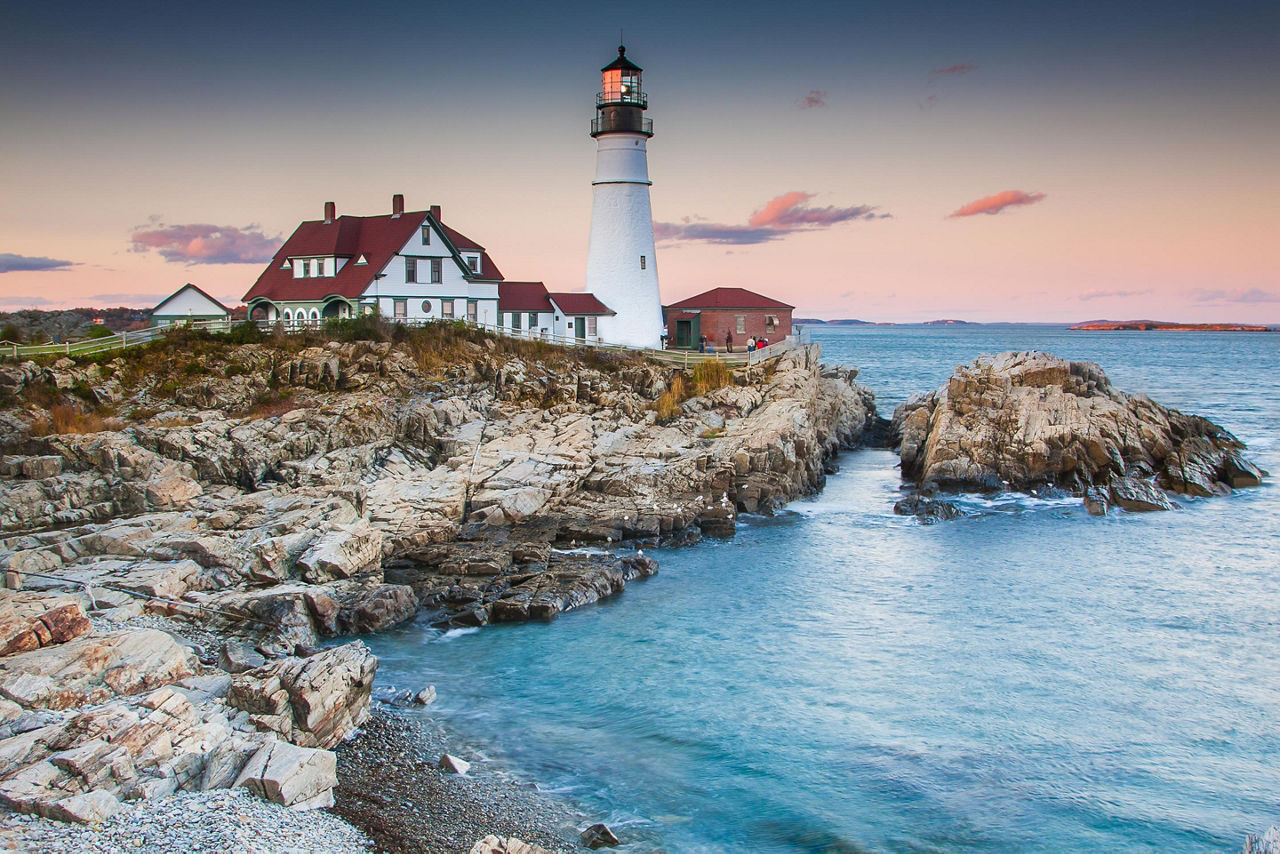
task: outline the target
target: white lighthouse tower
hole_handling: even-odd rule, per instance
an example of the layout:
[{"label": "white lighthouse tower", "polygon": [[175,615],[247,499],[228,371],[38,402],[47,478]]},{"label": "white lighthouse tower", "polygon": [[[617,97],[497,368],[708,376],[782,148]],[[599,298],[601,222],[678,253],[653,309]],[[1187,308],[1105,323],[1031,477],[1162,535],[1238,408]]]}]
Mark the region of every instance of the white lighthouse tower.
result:
[{"label": "white lighthouse tower", "polygon": [[607,342],[647,348],[660,347],[662,316],[655,254],[646,147],[647,140],[652,136],[652,120],[643,116],[648,101],[641,84],[642,69],[625,57],[625,46],[618,47],[618,58],[602,69],[602,90],[597,96],[597,115],[591,125],[591,136],[597,140],[597,165],[593,188],[593,204],[585,288],[617,314],[599,319],[599,335]]}]

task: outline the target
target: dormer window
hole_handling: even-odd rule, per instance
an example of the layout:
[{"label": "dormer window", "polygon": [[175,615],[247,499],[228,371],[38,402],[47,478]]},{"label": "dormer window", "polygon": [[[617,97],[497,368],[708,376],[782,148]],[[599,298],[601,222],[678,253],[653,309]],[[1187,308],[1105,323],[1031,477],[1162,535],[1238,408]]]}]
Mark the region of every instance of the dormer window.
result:
[{"label": "dormer window", "polygon": [[361,254],[355,262],[356,265],[367,265],[368,261],[366,255]]},{"label": "dormer window", "polygon": [[478,256],[467,256],[466,260],[469,267],[472,272],[478,272],[479,268],[479,260]]},{"label": "dormer window", "polygon": [[281,269],[291,269],[293,263],[287,258],[283,264],[282,263]]},{"label": "dormer window", "polygon": [[324,277],[324,259],[311,259],[312,275],[314,277]]}]

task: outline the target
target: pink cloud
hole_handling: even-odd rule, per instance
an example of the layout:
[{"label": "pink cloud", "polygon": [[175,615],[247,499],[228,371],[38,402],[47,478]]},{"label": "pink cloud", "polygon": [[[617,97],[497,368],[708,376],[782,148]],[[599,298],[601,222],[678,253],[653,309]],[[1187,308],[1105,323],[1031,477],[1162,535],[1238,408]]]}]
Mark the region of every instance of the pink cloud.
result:
[{"label": "pink cloud", "polygon": [[1009,207],[1034,204],[1046,198],[1046,194],[1037,192],[1029,193],[1017,190],[1008,190],[968,203],[951,214],[949,218],[967,217],[979,214],[995,215]]},{"label": "pink cloud", "polygon": [[843,222],[861,219],[868,220],[891,218],[890,214],[878,214],[873,206],[863,205],[841,208],[832,206],[817,208],[805,205],[815,194],[793,190],[771,199],[759,210],[752,214],[746,225],[724,224],[696,221],[686,217],[682,223],[667,223],[659,222],[654,224],[655,237],[659,240],[679,240],[742,245],[762,243],[778,239],[797,231],[822,229]]},{"label": "pink cloud", "polygon": [[810,90],[808,94],[800,101],[800,109],[809,109],[827,106],[826,105],[827,92],[820,90]]},{"label": "pink cloud", "polygon": [[132,235],[133,252],[145,252],[156,249],[164,260],[194,264],[262,263],[271,258],[281,242],[280,238],[267,237],[253,224],[242,228],[204,224],[188,224],[136,230]]},{"label": "pink cloud", "polygon": [[942,68],[932,69],[929,73],[930,77],[943,76],[961,76],[971,72],[977,70],[977,66],[965,63],[961,63]]}]

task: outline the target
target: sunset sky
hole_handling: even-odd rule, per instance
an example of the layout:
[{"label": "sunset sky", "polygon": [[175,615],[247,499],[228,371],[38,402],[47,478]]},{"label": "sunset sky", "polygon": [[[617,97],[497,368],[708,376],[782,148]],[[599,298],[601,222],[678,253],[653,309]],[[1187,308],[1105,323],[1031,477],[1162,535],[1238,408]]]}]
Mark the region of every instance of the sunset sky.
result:
[{"label": "sunset sky", "polygon": [[150,305],[186,281],[236,304],[284,238],[332,199],[341,214],[382,214],[399,191],[413,211],[440,204],[445,222],[485,245],[508,278],[543,280],[554,291],[583,287],[595,151],[588,133],[601,67],[615,56],[621,27],[630,57],[643,67],[655,131],[649,161],[662,293],[668,303],[717,285],[746,287],[796,304],[798,315],[906,322],[948,317],[979,321],[1076,321],[1097,318],[1280,322],[1280,5],[1275,2],[877,3],[401,3],[62,3],[10,5],[0,39],[0,308]]}]

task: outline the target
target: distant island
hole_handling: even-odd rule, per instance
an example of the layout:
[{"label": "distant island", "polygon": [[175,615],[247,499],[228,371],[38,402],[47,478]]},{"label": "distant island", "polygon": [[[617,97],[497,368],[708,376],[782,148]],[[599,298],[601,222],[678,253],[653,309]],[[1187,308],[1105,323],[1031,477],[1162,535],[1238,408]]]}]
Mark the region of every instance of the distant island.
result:
[{"label": "distant island", "polygon": [[797,324],[813,325],[846,326],[884,325],[858,319],[845,319],[825,320],[817,318],[794,318],[792,323]]},{"label": "distant island", "polygon": [[939,320],[926,321],[921,325],[940,326],[965,325],[980,325],[972,322],[955,319],[937,319]]},{"label": "distant island", "polygon": [[1147,331],[1156,330],[1167,331],[1264,332],[1280,331],[1273,327],[1262,325],[1219,323],[1196,324],[1143,320],[1117,321],[1104,320],[1097,320],[1080,323],[1069,327],[1070,330],[1087,331]]}]

